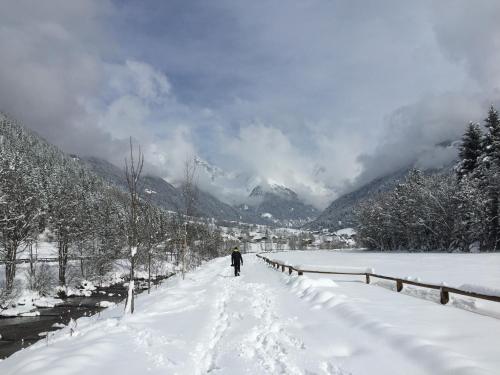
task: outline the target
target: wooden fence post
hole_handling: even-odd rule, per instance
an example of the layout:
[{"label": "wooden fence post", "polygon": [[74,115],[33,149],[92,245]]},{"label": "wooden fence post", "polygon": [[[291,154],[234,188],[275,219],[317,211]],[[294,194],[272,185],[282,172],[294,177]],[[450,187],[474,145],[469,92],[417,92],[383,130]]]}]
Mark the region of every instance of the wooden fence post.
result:
[{"label": "wooden fence post", "polygon": [[289,275],[293,274],[292,273],[292,267],[289,267]]},{"label": "wooden fence post", "polygon": [[364,275],[366,276],[366,284],[370,284],[370,275],[368,274]]},{"label": "wooden fence post", "polygon": [[440,291],[440,301],[442,305],[447,304],[449,301],[449,292],[447,291],[443,288],[441,288]]},{"label": "wooden fence post", "polygon": [[285,266],[283,264],[282,266],[282,272],[286,271],[285,270]]},{"label": "wooden fence post", "polygon": [[303,272],[300,270],[298,270],[298,275],[301,276],[303,275]]},{"label": "wooden fence post", "polygon": [[403,288],[403,284],[401,279],[400,281],[398,278],[397,283],[397,292],[401,292]]}]

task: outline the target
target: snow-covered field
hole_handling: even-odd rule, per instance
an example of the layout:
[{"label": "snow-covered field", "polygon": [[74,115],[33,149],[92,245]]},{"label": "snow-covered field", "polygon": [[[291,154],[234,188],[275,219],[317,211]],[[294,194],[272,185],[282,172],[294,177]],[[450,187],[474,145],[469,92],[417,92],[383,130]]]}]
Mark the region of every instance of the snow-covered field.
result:
[{"label": "snow-covered field", "polygon": [[364,271],[368,268],[373,268],[376,274],[405,278],[418,279],[423,282],[438,284],[445,283],[449,286],[459,287],[465,284],[481,285],[492,288],[500,288],[500,253],[480,253],[476,254],[466,253],[385,253],[357,250],[341,250],[337,251],[327,250],[298,251],[271,253],[265,255],[269,258],[279,260],[291,265],[296,265],[306,268],[317,268],[322,266],[335,267],[358,267]]},{"label": "snow-covered field", "polygon": [[[84,318],[0,363],[1,375],[42,374],[162,374],[365,374],[500,374],[500,321],[494,317],[472,313],[455,304],[443,306],[433,301],[395,292],[375,284],[366,285],[361,279],[355,277],[318,275],[290,276],[270,268],[252,254],[246,255],[240,278],[231,277],[230,261],[227,257],[214,260],[187,275],[185,280],[175,277],[149,295],[140,295],[137,301],[137,313],[132,316],[122,317],[123,305],[112,307],[98,317]],[[346,267],[373,267],[377,272],[403,276],[419,276],[426,280],[436,282],[485,284],[491,287],[498,285],[498,255],[414,254],[339,253],[319,251],[272,254],[293,264],[324,265],[328,263]]]}]

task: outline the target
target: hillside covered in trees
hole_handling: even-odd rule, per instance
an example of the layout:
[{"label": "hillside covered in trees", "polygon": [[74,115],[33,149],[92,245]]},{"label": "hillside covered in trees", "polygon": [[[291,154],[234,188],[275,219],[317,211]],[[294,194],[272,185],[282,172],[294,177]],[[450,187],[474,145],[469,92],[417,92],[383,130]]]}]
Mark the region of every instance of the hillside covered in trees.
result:
[{"label": "hillside covered in trees", "polygon": [[427,175],[417,170],[410,171],[405,180],[390,191],[381,193],[359,205],[356,211],[356,216],[359,223],[358,233],[361,244],[370,248],[385,250],[450,251],[498,251],[500,243],[499,199],[500,189],[500,119],[497,111],[492,105],[482,127],[477,123],[470,123],[463,136],[459,152],[459,160],[453,173]]},{"label": "hillside covered in trees", "polygon": [[[58,269],[57,282],[63,288],[69,285],[68,271],[72,260],[78,259],[79,279],[91,280],[102,277],[112,269],[114,261],[118,259],[130,259],[130,246],[135,248],[134,258],[138,267],[151,268],[152,263],[163,261],[167,250],[178,255],[176,259],[183,262],[186,268],[219,255],[223,248],[223,241],[220,231],[213,225],[186,216],[187,212],[167,212],[151,203],[144,193],[137,201],[135,216],[131,216],[132,208],[128,193],[111,185],[93,172],[78,160],[65,154],[5,115],[0,114],[0,261],[5,263],[5,282],[0,281],[0,294],[5,295],[16,289],[16,261],[20,253],[29,251],[37,241],[41,233],[46,233],[58,249]],[[28,276],[30,289],[46,289],[47,278],[55,277],[39,271],[36,264]],[[142,181],[138,179],[138,190],[145,191]]]}]

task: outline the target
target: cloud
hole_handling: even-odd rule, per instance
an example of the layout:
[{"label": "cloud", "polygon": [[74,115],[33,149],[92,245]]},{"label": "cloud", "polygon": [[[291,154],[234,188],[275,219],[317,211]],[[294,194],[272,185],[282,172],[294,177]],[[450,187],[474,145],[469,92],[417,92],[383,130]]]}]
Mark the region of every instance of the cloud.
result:
[{"label": "cloud", "polygon": [[168,96],[171,86],[165,74],[155,69],[150,65],[143,62],[131,60],[126,60],[124,65],[116,65],[112,66],[108,69],[109,79],[109,87],[115,91],[115,95],[122,95],[125,93],[135,93],[139,98],[156,103],[160,102],[164,97]]},{"label": "cloud", "polygon": [[482,0],[478,2],[472,2],[465,0],[453,1],[451,7],[449,2],[434,2],[432,15],[433,25],[436,37],[443,52],[449,59],[465,66],[470,76],[476,80],[480,90],[487,90],[498,89],[500,82],[500,43],[500,25],[498,21],[500,14],[500,3],[495,0]]},{"label": "cloud", "polygon": [[456,147],[443,147],[440,143],[460,140],[466,125],[470,121],[480,122],[485,118],[489,105],[497,105],[500,101],[500,67],[498,63],[500,56],[500,24],[496,21],[500,15],[500,2],[487,0],[478,2],[458,1],[433,2],[428,8],[429,22],[440,53],[457,68],[462,68],[463,72],[454,78],[460,85],[443,93],[428,93],[410,104],[397,108],[388,115],[385,122],[386,126],[381,129],[375,150],[360,155],[359,160],[362,165],[362,172],[349,187],[350,190],[375,178],[409,166],[432,168],[444,166],[454,161],[457,155]]},{"label": "cloud", "polygon": [[[66,150],[76,152],[93,145],[104,148],[109,141],[105,133],[96,134],[97,130],[82,105],[81,100],[98,94],[100,82],[105,80],[102,57],[106,50],[114,50],[113,41],[107,38],[102,18],[108,14],[109,8],[108,2],[76,0],[71,2],[59,1],[35,2],[21,0],[14,2],[3,2],[0,17],[0,107]],[[81,140],[82,148],[76,140]]]},{"label": "cloud", "polygon": [[0,3],[8,11],[0,13],[0,107],[68,152],[101,156],[121,166],[131,136],[143,146],[149,170],[175,183],[181,176],[185,159],[197,155],[208,167],[200,168],[200,185],[228,202],[241,201],[256,184],[276,182],[290,187],[310,202],[321,208],[333,198],[359,184],[412,163],[427,167],[445,163],[453,157],[453,152],[436,144],[458,138],[469,120],[481,120],[490,101],[498,100],[500,27],[497,22],[500,6],[496,1],[401,2],[388,0],[362,4],[334,0],[290,1],[285,8],[280,2],[191,1],[119,2],[88,0],[31,2],[26,0]]},{"label": "cloud", "polygon": [[[336,1],[290,2],[286,9],[278,4],[260,2],[242,3],[222,1],[184,5],[174,1],[162,5],[153,16],[145,10],[141,10],[155,26],[155,34],[148,33],[140,53],[160,61],[167,70],[177,98],[194,111],[206,104],[216,120],[204,128],[211,135],[201,142],[195,139],[201,128],[195,118],[192,133],[203,157],[214,164],[248,177],[245,183],[254,185],[260,181],[277,181],[291,187],[317,205],[322,205],[333,196],[343,192],[362,170],[366,170],[367,157],[359,156],[382,152],[380,145],[385,145],[386,121],[395,108],[410,106],[426,95],[438,96],[461,87],[467,80],[461,67],[449,62],[438,45],[428,15],[429,5],[405,4],[387,1],[361,8]],[[416,153],[407,149],[401,134],[402,141],[393,140],[402,155],[386,155],[397,160],[384,165],[395,167],[400,160],[414,158]],[[230,188],[232,182],[207,178],[218,191],[229,190],[243,193],[244,182],[237,189]],[[137,23],[137,6],[133,6],[129,20]],[[374,176],[384,171],[371,167]],[[161,13],[161,25],[154,20]],[[419,147],[429,139],[424,136]]]}]

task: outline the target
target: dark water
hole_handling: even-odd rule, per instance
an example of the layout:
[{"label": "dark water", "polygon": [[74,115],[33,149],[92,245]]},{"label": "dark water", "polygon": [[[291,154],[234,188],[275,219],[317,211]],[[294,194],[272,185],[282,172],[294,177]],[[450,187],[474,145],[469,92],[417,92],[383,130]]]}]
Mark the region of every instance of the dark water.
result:
[{"label": "dark water", "polygon": [[[105,288],[98,287],[90,297],[69,297],[63,300],[63,302],[51,308],[37,308],[41,315],[33,317],[0,317],[0,334],[2,337],[0,340],[0,358],[3,359],[11,355],[17,351],[27,347],[40,340],[45,339],[45,336],[39,334],[58,330],[62,327],[54,327],[55,324],[62,324],[67,325],[71,319],[77,319],[84,316],[91,316],[105,309],[96,305],[102,301],[108,301],[118,303],[124,300],[127,294],[127,289],[122,285],[115,285]],[[135,293],[139,293],[147,289],[147,284],[143,281],[139,280],[138,286]],[[163,280],[171,276],[171,275],[152,281],[152,285],[157,285]]]}]

